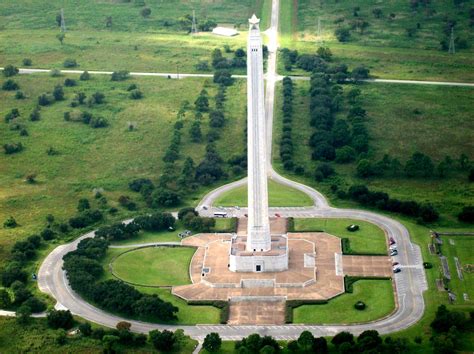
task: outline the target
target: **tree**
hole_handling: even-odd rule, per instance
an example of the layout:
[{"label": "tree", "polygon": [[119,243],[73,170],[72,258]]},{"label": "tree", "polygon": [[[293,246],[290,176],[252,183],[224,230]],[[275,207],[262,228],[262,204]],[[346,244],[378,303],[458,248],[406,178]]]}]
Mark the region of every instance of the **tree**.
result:
[{"label": "tree", "polygon": [[81,212],[87,209],[90,209],[90,205],[89,200],[85,198],[81,198],[80,200],[79,198],[77,209],[80,213]]},{"label": "tree", "polygon": [[24,325],[28,323],[30,319],[32,312],[31,313],[31,308],[26,305],[21,305],[23,306],[18,307],[15,314],[16,316],[17,321],[22,325]]},{"label": "tree", "polygon": [[140,15],[141,13],[142,17],[147,18],[151,15],[151,11],[152,12],[150,8],[146,7],[145,7],[140,10]]},{"label": "tree", "polygon": [[369,77],[369,69],[368,69],[364,66],[359,66],[355,68],[354,68],[351,74],[353,80],[358,81],[362,80],[370,78]]},{"label": "tree", "polygon": [[149,332],[149,337],[150,341],[157,350],[164,351],[170,351],[172,348],[175,342],[175,338],[173,332],[166,330],[164,330],[161,332],[157,330],[153,330]]},{"label": "tree", "polygon": [[349,29],[340,27],[335,30],[335,35],[339,42],[348,42],[350,38],[350,33]]},{"label": "tree", "polygon": [[70,68],[77,67],[77,65],[78,65],[76,60],[71,58],[66,59],[63,63],[63,66],[66,68]]},{"label": "tree", "polygon": [[202,138],[201,123],[199,120],[195,120],[190,127],[189,131],[191,138],[192,141],[197,143],[200,142],[201,142]]},{"label": "tree", "polygon": [[6,77],[10,77],[15,75],[19,73],[19,69],[16,67],[10,64],[9,64],[5,66],[3,70],[3,75]]},{"label": "tree", "polygon": [[381,8],[374,8],[372,11],[373,14],[375,18],[381,18],[383,16],[383,12]]},{"label": "tree", "polygon": [[80,76],[80,80],[82,81],[86,81],[90,79],[90,73],[89,75],[88,71],[84,71]]},{"label": "tree", "polygon": [[7,290],[5,289],[0,289],[0,309],[7,309],[11,306],[12,302],[9,294]]},{"label": "tree", "polygon": [[347,146],[345,146],[341,148],[336,150],[336,156],[335,161],[338,163],[349,163],[355,160],[356,156],[356,152],[353,147]]},{"label": "tree", "polygon": [[171,190],[163,188],[160,188],[156,190],[151,194],[151,206],[155,208],[162,206],[169,207],[178,205],[180,201],[180,199],[179,195],[175,192]]},{"label": "tree", "polygon": [[56,37],[60,42],[61,45],[63,45],[63,42],[66,36],[65,33],[61,32],[62,33],[57,34]]},{"label": "tree", "polygon": [[458,219],[463,222],[470,223],[474,223],[474,206],[464,206],[462,210],[458,215]]},{"label": "tree", "polygon": [[314,337],[312,333],[308,331],[302,331],[297,341],[298,343],[299,348],[304,352],[308,352],[312,349],[313,345]]},{"label": "tree", "polygon": [[2,86],[2,90],[8,91],[12,91],[17,90],[19,89],[19,85],[14,81],[11,79],[9,79],[5,81]]},{"label": "tree", "polygon": [[92,332],[92,328],[90,323],[88,322],[83,322],[85,323],[80,323],[78,326],[79,331],[83,336],[87,337],[91,336]]},{"label": "tree", "polygon": [[344,331],[337,334],[332,338],[331,343],[338,347],[343,343],[347,343],[345,342],[352,344],[354,343],[354,335],[348,332]]},{"label": "tree", "polygon": [[203,344],[203,348],[209,352],[215,352],[219,350],[221,346],[222,342],[222,341],[218,333],[212,332],[205,337]]},{"label": "tree", "polygon": [[202,94],[200,94],[194,103],[197,111],[201,112],[205,112],[209,111],[209,101],[207,96]]},{"label": "tree", "polygon": [[408,177],[429,177],[433,176],[434,172],[434,166],[430,157],[419,152],[415,152],[411,157],[406,163],[405,168],[405,172]]},{"label": "tree", "polygon": [[330,49],[327,47],[319,47],[317,50],[317,55],[323,59],[327,61],[330,61],[332,57],[332,53]]},{"label": "tree", "polygon": [[114,335],[110,335],[106,334],[108,335],[104,335],[101,340],[104,348],[104,352],[107,353],[115,353],[116,351],[115,352],[116,347],[120,340],[120,337]]},{"label": "tree", "polygon": [[328,347],[326,339],[323,337],[317,337],[319,338],[314,338],[313,342],[312,351],[313,353],[318,354],[327,354],[328,352]]},{"label": "tree", "polygon": [[111,81],[123,81],[129,78],[129,71],[123,70],[119,70],[121,71],[114,71],[111,76]]},{"label": "tree", "polygon": [[59,101],[64,100],[64,91],[62,86],[60,85],[56,85],[54,88],[53,92],[53,96],[56,101]]},{"label": "tree", "polygon": [[213,79],[214,83],[220,84],[225,86],[229,86],[233,84],[233,81],[232,76],[229,70],[228,70],[222,69],[224,70],[216,70],[214,74],[214,78]]},{"label": "tree", "polygon": [[74,320],[70,311],[68,309],[67,311],[63,310],[56,310],[54,309],[47,313],[47,320],[48,326],[49,326],[54,329],[62,328],[64,329],[68,329],[72,328],[74,324]]}]

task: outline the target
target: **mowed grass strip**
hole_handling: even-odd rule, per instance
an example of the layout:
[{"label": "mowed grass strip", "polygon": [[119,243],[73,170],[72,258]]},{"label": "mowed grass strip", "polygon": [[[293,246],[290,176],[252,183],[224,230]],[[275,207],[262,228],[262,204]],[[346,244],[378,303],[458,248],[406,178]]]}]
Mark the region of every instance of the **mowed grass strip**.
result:
[{"label": "mowed grass strip", "polygon": [[[386,239],[384,231],[377,226],[371,223],[359,220],[349,219],[312,218],[307,218],[297,219],[294,220],[295,224],[295,231],[298,232],[313,231],[320,230],[341,238],[349,238],[351,249],[355,252],[363,253],[384,254],[387,252]],[[360,230],[353,232],[348,231],[346,227],[353,224],[359,225]]]},{"label": "mowed grass strip", "polygon": [[[470,236],[442,236],[443,241],[442,250],[443,255],[447,257],[451,275],[450,287],[452,292],[457,296],[455,303],[459,305],[474,305],[474,270],[467,271],[466,266],[469,265],[474,268],[474,255],[473,251],[474,247],[474,237]],[[454,257],[457,257],[461,265],[463,279],[461,280],[458,275]],[[468,298],[466,301],[463,294],[467,294]],[[450,241],[455,242],[452,245]]]},{"label": "mowed grass strip", "polygon": [[118,256],[111,264],[116,276],[123,280],[131,283],[152,286],[167,286],[182,285],[190,283],[188,270],[191,259],[195,251],[195,248],[183,247],[149,247],[131,251]]},{"label": "mowed grass strip", "polygon": [[[363,279],[354,283],[353,288],[353,293],[345,293],[329,301],[329,303],[320,305],[304,305],[294,309],[294,323],[339,324],[366,322],[372,321],[383,317],[391,313],[395,307],[392,284],[391,280],[367,280]],[[358,301],[363,301],[367,307],[361,311],[355,309],[354,304]]]},{"label": "mowed grass strip", "polygon": [[[271,207],[284,207],[305,206],[309,206],[313,205],[312,200],[304,193],[289,187],[284,186],[269,179],[268,183],[269,205]],[[246,185],[234,189],[221,195],[214,203],[215,206],[237,206],[246,207],[248,203],[247,187]]]}]

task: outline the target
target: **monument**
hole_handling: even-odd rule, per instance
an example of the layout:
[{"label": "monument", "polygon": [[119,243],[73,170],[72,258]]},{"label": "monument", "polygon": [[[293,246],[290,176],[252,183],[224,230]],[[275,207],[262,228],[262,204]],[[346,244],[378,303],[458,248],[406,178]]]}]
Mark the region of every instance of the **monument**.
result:
[{"label": "monument", "polygon": [[262,43],[259,26],[260,21],[254,14],[249,21],[249,30],[247,50],[247,101],[248,169],[248,225],[246,237],[234,237],[230,251],[229,269],[233,271],[256,272],[264,272],[282,271],[288,269],[288,244],[286,235],[271,235],[268,211],[267,162],[265,123],[263,58]]}]

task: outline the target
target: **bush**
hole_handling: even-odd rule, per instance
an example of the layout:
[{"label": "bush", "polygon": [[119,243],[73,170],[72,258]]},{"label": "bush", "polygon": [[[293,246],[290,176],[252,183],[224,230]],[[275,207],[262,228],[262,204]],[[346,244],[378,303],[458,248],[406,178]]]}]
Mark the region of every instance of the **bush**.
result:
[{"label": "bush", "polygon": [[22,60],[24,66],[31,66],[32,64],[32,60],[28,58],[24,58],[23,61]]},{"label": "bush", "polygon": [[14,228],[18,225],[15,219],[11,216],[5,220],[3,224],[4,228]]},{"label": "bush", "polygon": [[135,89],[130,92],[130,98],[133,99],[140,99],[144,96],[143,95],[142,91],[138,90],[139,89]]},{"label": "bush", "polygon": [[19,143],[8,143],[3,145],[4,150],[5,154],[12,154],[20,152],[23,150],[23,146],[20,141]]},{"label": "bush", "polygon": [[89,75],[88,71],[84,71],[80,76],[80,80],[83,81],[91,80],[90,79],[90,73]]},{"label": "bush", "polygon": [[216,70],[215,74],[214,72],[214,77],[213,79],[214,83],[220,84],[225,86],[229,86],[233,84],[233,79],[231,74],[230,71],[226,70]]},{"label": "bush", "polygon": [[63,62],[63,66],[66,68],[70,68],[77,67],[78,65],[75,59],[67,59]]},{"label": "bush", "polygon": [[54,329],[60,329],[58,328],[68,329],[72,328],[74,325],[74,320],[72,315],[70,311],[68,309],[67,311],[61,310],[56,310],[52,309],[47,315],[47,320],[48,326]]},{"label": "bush", "polygon": [[11,79],[9,79],[5,81],[2,86],[2,90],[9,91],[13,91],[19,89],[19,85],[13,80]]},{"label": "bush", "polygon": [[19,90],[17,91],[16,91],[15,95],[15,99],[24,99],[26,97],[23,91]]},{"label": "bush", "polygon": [[60,77],[61,75],[61,71],[57,69],[52,69],[50,72],[50,76],[53,77]]},{"label": "bush", "polygon": [[141,13],[142,17],[147,18],[151,15],[151,11],[152,12],[150,8],[146,7],[140,10],[140,15]]},{"label": "bush", "polygon": [[474,206],[467,206],[462,209],[462,210],[458,215],[458,219],[463,222],[470,223],[474,223]]},{"label": "bush", "polygon": [[41,106],[47,106],[54,102],[54,97],[51,95],[46,93],[42,93],[38,98],[38,104]]},{"label": "bush", "polygon": [[350,33],[349,29],[345,28],[337,28],[335,31],[335,35],[339,42],[348,42],[350,39]]},{"label": "bush", "polygon": [[3,75],[6,77],[10,77],[15,75],[19,73],[19,69],[16,67],[10,64],[8,65],[6,65],[3,70]]},{"label": "bush", "polygon": [[122,70],[120,71],[114,71],[111,76],[111,80],[114,81],[121,81],[125,80],[129,78],[129,71]]},{"label": "bush", "polygon": [[77,83],[74,79],[66,78],[64,84],[64,86],[68,87],[72,87],[77,85]]},{"label": "bush", "polygon": [[365,309],[366,308],[366,304],[365,303],[361,301],[357,301],[354,305],[354,308],[357,310],[361,311]]}]

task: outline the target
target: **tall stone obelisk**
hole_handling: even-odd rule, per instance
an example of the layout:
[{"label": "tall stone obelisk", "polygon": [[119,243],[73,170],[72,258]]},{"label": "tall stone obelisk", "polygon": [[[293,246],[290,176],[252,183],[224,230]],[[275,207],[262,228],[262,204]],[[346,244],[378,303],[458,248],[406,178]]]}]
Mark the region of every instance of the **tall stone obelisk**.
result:
[{"label": "tall stone obelisk", "polygon": [[249,35],[247,49],[247,90],[248,130],[247,128],[248,140],[248,232],[246,249],[249,251],[265,252],[271,249],[271,240],[268,211],[267,167],[266,134],[264,100],[264,84],[262,43],[259,26],[260,21],[254,14],[249,21]]}]

